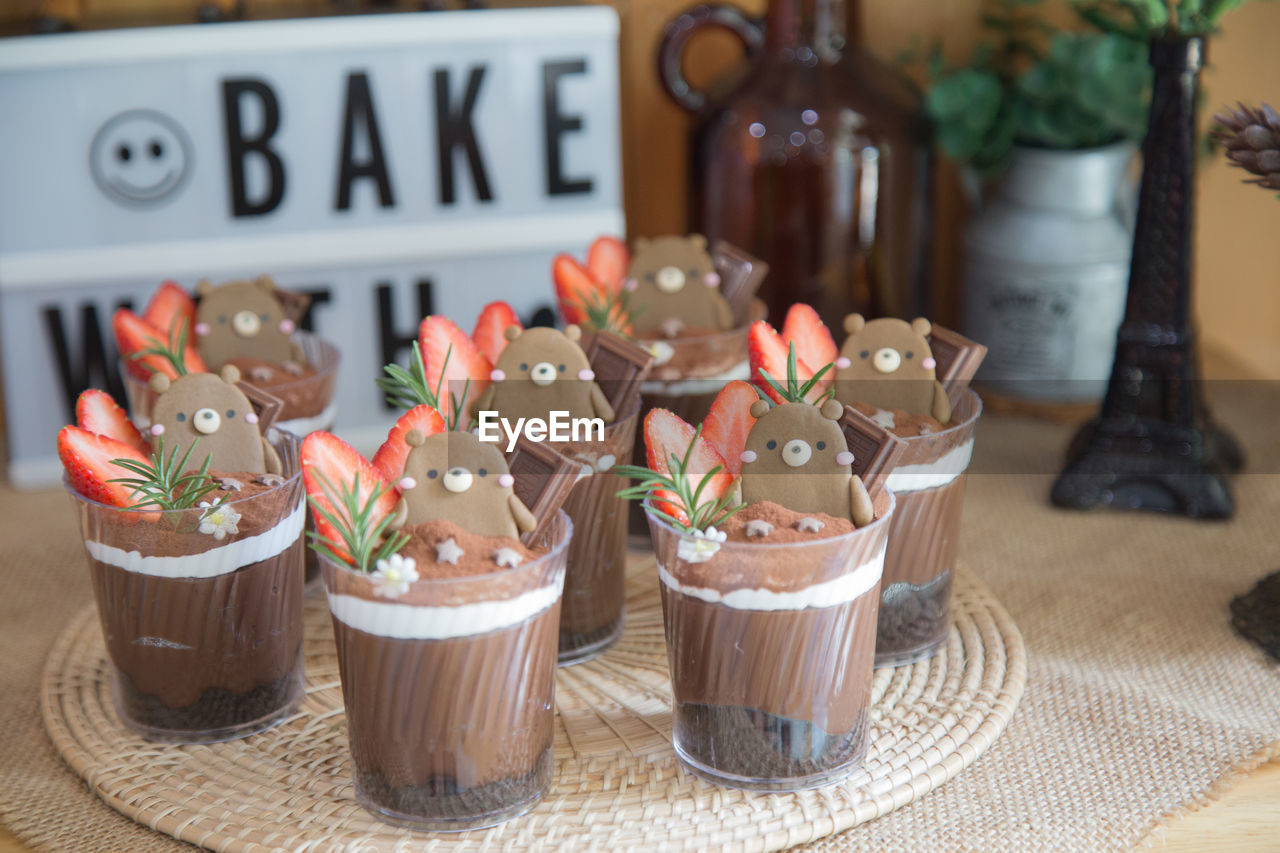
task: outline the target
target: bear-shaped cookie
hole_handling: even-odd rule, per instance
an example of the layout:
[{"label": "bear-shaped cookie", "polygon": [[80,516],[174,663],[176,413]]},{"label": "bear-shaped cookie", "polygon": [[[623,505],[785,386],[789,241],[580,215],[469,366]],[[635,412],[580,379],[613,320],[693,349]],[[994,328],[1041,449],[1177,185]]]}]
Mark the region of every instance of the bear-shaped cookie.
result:
[{"label": "bear-shaped cookie", "polygon": [[838,422],[843,413],[843,406],[835,400],[828,400],[820,406],[790,402],[771,407],[769,402],[759,399],[750,407],[751,416],[758,418],[749,431],[742,457],[741,498],[747,504],[768,500],[798,512],[825,513],[838,518],[850,518],[857,527],[869,524],[874,518],[872,502],[861,479],[852,472],[852,457]]},{"label": "bear-shaped cookie", "polygon": [[150,378],[150,387],[158,396],[152,412],[151,439],[153,446],[158,448],[160,439],[164,440],[166,458],[176,447],[179,459],[192,444],[191,468],[198,469],[206,457],[210,457],[210,469],[227,472],[282,473],[281,461],[275,450],[259,430],[257,416],[247,396],[237,386],[241,376],[238,369],[228,364],[220,373],[186,374],[173,379],[157,372]]},{"label": "bear-shaped cookie", "polygon": [[504,457],[494,444],[481,442],[475,434],[459,431],[446,431],[426,436],[419,430],[411,430],[403,437],[410,449],[400,484],[402,495],[396,507],[391,525],[393,529],[440,519],[448,520],[473,533],[484,536],[517,538],[521,533],[536,529],[536,518],[513,492],[514,481]]},{"label": "bear-shaped cookie", "polygon": [[951,407],[947,396],[935,373],[936,364],[927,338],[932,328],[929,320],[918,318],[909,323],[899,319],[884,318],[867,321],[858,313],[845,317],[844,326],[847,336],[836,362],[836,398],[848,403],[862,402],[886,410],[902,409],[913,415],[931,416],[945,425],[951,418]]},{"label": "bear-shaped cookie", "polygon": [[637,238],[625,285],[631,292],[631,304],[634,310],[633,325],[638,335],[651,337],[655,332],[671,339],[684,327],[726,330],[733,327],[732,309],[719,288],[720,280],[702,234],[686,236],[663,236],[650,239]]},{"label": "bear-shaped cookie", "polygon": [[587,357],[579,344],[581,333],[576,325],[568,325],[563,332],[541,326],[524,330],[514,324],[504,331],[509,344],[503,350],[491,375],[491,383],[471,408],[473,419],[481,411],[493,411],[514,423],[516,418],[539,418],[549,422],[551,411],[567,411],[570,418],[600,418],[606,423],[612,422],[616,414],[596,380]]},{"label": "bear-shaped cookie", "polygon": [[207,281],[199,281],[196,289],[199,299],[194,330],[198,353],[211,370],[217,370],[232,358],[250,358],[269,362],[305,364],[305,357],[300,346],[294,339],[295,323],[285,314],[272,279],[264,276],[251,281],[234,281],[216,286]]}]

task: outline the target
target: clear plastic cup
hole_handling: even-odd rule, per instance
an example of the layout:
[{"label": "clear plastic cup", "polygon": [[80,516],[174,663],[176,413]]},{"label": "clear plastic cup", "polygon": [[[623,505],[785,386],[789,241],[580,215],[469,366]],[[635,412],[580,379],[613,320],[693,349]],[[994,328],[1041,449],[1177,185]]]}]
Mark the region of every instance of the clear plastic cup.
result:
[{"label": "clear plastic cup", "polygon": [[568,665],[591,659],[612,645],[622,634],[624,623],[627,529],[627,501],[617,495],[628,483],[611,471],[615,464],[630,464],[640,405],[637,398],[628,412],[619,413],[619,417],[605,429],[603,441],[555,446],[558,451],[590,468],[592,472],[574,486],[562,507],[573,522],[575,534],[569,546],[559,633],[559,664]]},{"label": "clear plastic cup", "polygon": [[884,491],[877,500],[877,520],[845,535],[793,544],[767,545],[724,541],[709,558],[690,550],[691,538],[649,513],[648,518],[658,565],[674,703],[673,743],[678,757],[690,770],[719,785],[758,790],[796,790],[830,784],[856,769],[866,756],[879,584],[893,509],[893,495]]},{"label": "clear plastic cup", "polygon": [[944,644],[950,628],[951,589],[961,521],[967,469],[972,453],[977,424],[982,412],[982,400],[971,389],[964,389],[954,407],[951,426],[940,432],[901,439],[907,447],[887,483],[896,496],[897,506],[889,533],[881,594],[876,646],[876,666],[892,666],[912,663],[932,657]]},{"label": "clear plastic cup", "polygon": [[356,799],[380,820],[410,828],[453,831],[490,826],[529,811],[549,788],[553,775],[554,696],[558,624],[567,550],[574,525],[561,511],[550,529],[551,550],[534,561],[492,574],[408,583],[396,597],[381,596],[376,578],[326,559],[321,560],[339,659]]},{"label": "clear plastic cup", "polygon": [[122,724],[150,740],[190,743],[211,742],[242,737],[268,728],[293,712],[303,696],[302,634],[304,502],[296,436],[277,432],[271,437],[284,467],[285,483],[241,499],[229,492],[224,503],[239,515],[236,532],[201,532],[205,508],[161,512],[122,509],[89,500],[67,485],[83,534],[104,639],[111,662],[113,702]]}]

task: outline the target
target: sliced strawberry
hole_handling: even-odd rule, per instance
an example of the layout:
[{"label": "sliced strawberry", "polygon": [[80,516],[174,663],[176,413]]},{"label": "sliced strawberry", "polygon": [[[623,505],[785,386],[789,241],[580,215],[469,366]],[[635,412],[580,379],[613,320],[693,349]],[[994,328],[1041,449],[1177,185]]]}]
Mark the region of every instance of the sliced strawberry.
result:
[{"label": "sliced strawberry", "polygon": [[188,340],[192,340],[194,335],[193,330],[195,324],[196,308],[195,302],[186,291],[173,281],[165,281],[152,297],[141,317],[158,330],[167,333],[178,330],[180,320],[184,322]]},{"label": "sliced strawberry", "polygon": [[[777,403],[785,402],[764,379],[760,372],[763,368],[775,382],[785,387],[787,379],[788,346],[767,321],[760,320],[749,329],[748,341],[750,372],[750,381]],[[814,373],[797,353],[797,371],[799,380],[805,381]],[[815,400],[820,394],[815,388],[810,395]]]},{"label": "sliced strawberry", "polygon": [[566,254],[559,254],[554,258],[552,266],[553,280],[561,313],[568,323],[582,324],[588,320],[585,307],[601,299],[604,294],[604,289],[576,259]]},{"label": "sliced strawberry", "polygon": [[57,445],[58,454],[73,488],[88,499],[118,507],[130,507],[136,502],[133,489],[123,484],[108,482],[114,479],[135,477],[133,472],[111,462],[116,459],[125,459],[142,464],[150,464],[148,456],[129,444],[106,435],[99,435],[79,426],[65,426],[58,432]]},{"label": "sliced strawberry", "polygon": [[730,474],[738,476],[741,470],[741,455],[746,445],[747,435],[757,419],[750,414],[750,408],[759,398],[753,387],[746,382],[738,380],[728,383],[716,397],[704,422],[702,436],[710,442],[723,459]]},{"label": "sliced strawberry", "polygon": [[481,312],[472,335],[472,340],[481,354],[492,364],[496,364],[499,356],[508,343],[505,334],[507,328],[513,325],[523,328],[519,319],[509,304],[504,301],[498,301],[487,304]]},{"label": "sliced strawberry", "polygon": [[125,410],[118,405],[110,394],[98,389],[87,389],[80,394],[76,403],[76,420],[78,426],[93,433],[113,438],[131,446],[146,457],[151,454],[151,446],[129,419]]},{"label": "sliced strawberry", "polygon": [[600,236],[592,243],[588,250],[586,262],[586,269],[592,279],[600,285],[615,292],[620,289],[630,267],[630,254],[624,242],[613,236]]},{"label": "sliced strawberry", "polygon": [[[118,349],[123,359],[127,371],[140,380],[147,381],[152,374],[158,372],[175,379],[178,373],[168,359],[156,354],[150,354],[135,358],[129,356],[150,348],[168,345],[168,333],[158,329],[128,309],[120,308],[113,314],[113,329]],[[188,343],[184,350],[184,364],[187,372],[193,373],[208,371],[188,336]]]},{"label": "sliced strawberry", "polygon": [[[678,460],[683,459],[695,434],[694,428],[669,410],[659,408],[651,410],[645,419],[644,430],[647,464],[653,471],[672,476],[672,457]],[[720,454],[705,437],[699,436],[686,470],[687,488],[692,493],[710,471],[719,466],[721,470],[710,478],[698,498],[699,505],[713,501],[724,495],[733,484],[733,478]],[[676,495],[666,491],[655,494],[658,507],[687,523],[689,514]]]},{"label": "sliced strawberry", "polygon": [[[399,491],[388,483],[377,469],[345,442],[328,432],[318,431],[309,434],[302,442],[301,461],[304,486],[311,503],[311,511],[317,532],[338,556],[349,559],[350,555],[342,546],[343,538],[328,519],[324,518],[319,510],[327,511],[349,523],[350,519],[343,507],[334,505],[326,494],[326,487],[340,499],[343,492],[350,492],[359,476],[358,502],[361,507],[367,505],[375,491],[383,490],[366,522],[371,530],[394,511],[399,498]],[[324,483],[320,475],[329,482]]]},{"label": "sliced strawberry", "polygon": [[[802,303],[795,303],[788,311],[782,330],[782,340],[788,344],[795,343],[798,359],[808,365],[815,371],[835,361],[838,356],[839,351],[830,332],[812,307]],[[833,377],[834,367],[823,376],[823,381]]]},{"label": "sliced strawberry", "polygon": [[455,401],[464,421],[468,401],[478,399],[490,382],[490,376],[493,366],[480,352],[472,341],[451,319],[437,315],[429,315],[420,324],[419,339],[428,386],[433,390],[439,387],[440,405],[449,411],[441,411],[452,421],[455,417]]},{"label": "sliced strawberry", "polygon": [[427,404],[421,404],[409,410],[396,421],[389,433],[387,439],[376,452],[371,463],[381,474],[387,482],[398,483],[403,474],[410,447],[405,441],[405,437],[409,431],[416,429],[428,436],[444,431],[445,427],[444,420],[437,410]]}]

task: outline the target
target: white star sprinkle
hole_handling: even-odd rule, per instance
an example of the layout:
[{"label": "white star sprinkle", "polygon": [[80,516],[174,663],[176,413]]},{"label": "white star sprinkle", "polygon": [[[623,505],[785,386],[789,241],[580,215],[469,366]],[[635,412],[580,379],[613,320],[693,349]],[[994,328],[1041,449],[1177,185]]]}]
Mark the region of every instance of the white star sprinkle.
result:
[{"label": "white star sprinkle", "polygon": [[758,519],[749,521],[745,524],[745,532],[748,538],[765,537],[772,533],[774,529],[773,525],[766,521]]},{"label": "white star sprinkle", "polygon": [[496,550],[492,553],[492,557],[498,566],[512,568],[519,566],[522,560],[521,556],[514,548],[505,547]]},{"label": "white star sprinkle", "polygon": [[452,537],[439,543],[435,546],[436,554],[436,561],[439,563],[448,563],[453,565],[457,565],[459,559],[465,555],[465,553]]},{"label": "white star sprinkle", "polygon": [[815,533],[821,530],[825,525],[822,521],[811,517],[804,517],[797,520],[793,525],[795,529],[801,532]]}]

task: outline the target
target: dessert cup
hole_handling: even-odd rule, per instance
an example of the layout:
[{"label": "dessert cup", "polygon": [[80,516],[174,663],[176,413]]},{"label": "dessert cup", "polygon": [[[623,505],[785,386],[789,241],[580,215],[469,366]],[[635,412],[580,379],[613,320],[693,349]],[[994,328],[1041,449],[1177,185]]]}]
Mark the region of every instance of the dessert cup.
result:
[{"label": "dessert cup", "polygon": [[[284,404],[273,427],[303,438],[314,430],[330,430],[336,418],[337,408],[334,393],[341,353],[336,346],[311,332],[299,331],[294,334],[303,348],[308,364],[315,368],[314,373],[287,382],[256,383],[250,380],[245,381],[281,399]],[[144,431],[149,427],[156,396],[147,383],[131,374],[121,363],[120,373],[123,379],[130,415],[135,424]],[[319,563],[315,551],[305,548],[306,583],[318,585]],[[314,525],[308,513],[306,530],[313,531]]]},{"label": "dessert cup", "polygon": [[[704,420],[717,394],[732,380],[749,380],[748,334],[752,324],[766,317],[764,303],[754,299],[746,320],[731,330],[671,339],[638,341],[643,346],[670,346],[671,353],[656,354],[654,365],[647,380],[641,386],[640,420],[653,408],[669,409],[688,423],[697,424]],[[648,534],[644,511],[640,502],[633,502],[630,512],[629,531],[639,542],[648,543]],[[646,457],[642,430],[637,430],[634,458],[641,461]]]},{"label": "dessert cup", "polygon": [[304,501],[296,436],[279,432],[272,440],[284,466],[285,483],[237,499],[232,492],[224,503],[238,513],[237,531],[218,537],[201,529],[207,509],[160,511],[126,510],[89,500],[67,485],[80,522],[104,639],[111,663],[113,701],[120,720],[129,729],[151,740],[188,743],[211,742],[241,737],[270,727],[294,711],[303,696],[302,635]]},{"label": "dessert cup", "polygon": [[886,485],[896,496],[897,506],[890,528],[883,576],[876,646],[876,666],[896,666],[929,658],[943,645],[949,630],[951,589],[965,489],[965,473],[972,454],[976,425],[982,411],[981,399],[971,389],[964,389],[953,410],[952,425],[940,432],[899,439],[907,446],[897,467],[890,474]]},{"label": "dessert cup", "polygon": [[624,620],[627,501],[617,495],[628,483],[611,471],[615,464],[630,464],[638,420],[639,404],[638,398],[627,412],[621,412],[615,422],[606,427],[603,441],[559,446],[559,451],[592,472],[577,482],[562,507],[572,521],[575,534],[569,546],[559,626],[559,665],[567,665],[587,660],[601,653],[621,636]]},{"label": "dessert cup", "polygon": [[879,583],[893,507],[893,495],[883,491],[878,500],[876,521],[844,535],[792,544],[765,545],[724,541],[710,557],[691,548],[692,538],[652,515],[648,516],[658,566],[674,702],[673,743],[679,759],[691,770],[714,783],[739,788],[785,792],[832,783],[858,768],[866,755]]},{"label": "dessert cup", "polygon": [[552,780],[554,695],[559,609],[572,523],[562,511],[551,525],[549,552],[523,565],[490,574],[409,582],[394,599],[380,594],[374,577],[326,559],[322,562],[339,659],[356,799],[383,821],[416,829],[461,830],[493,825],[530,810],[548,789]]}]

